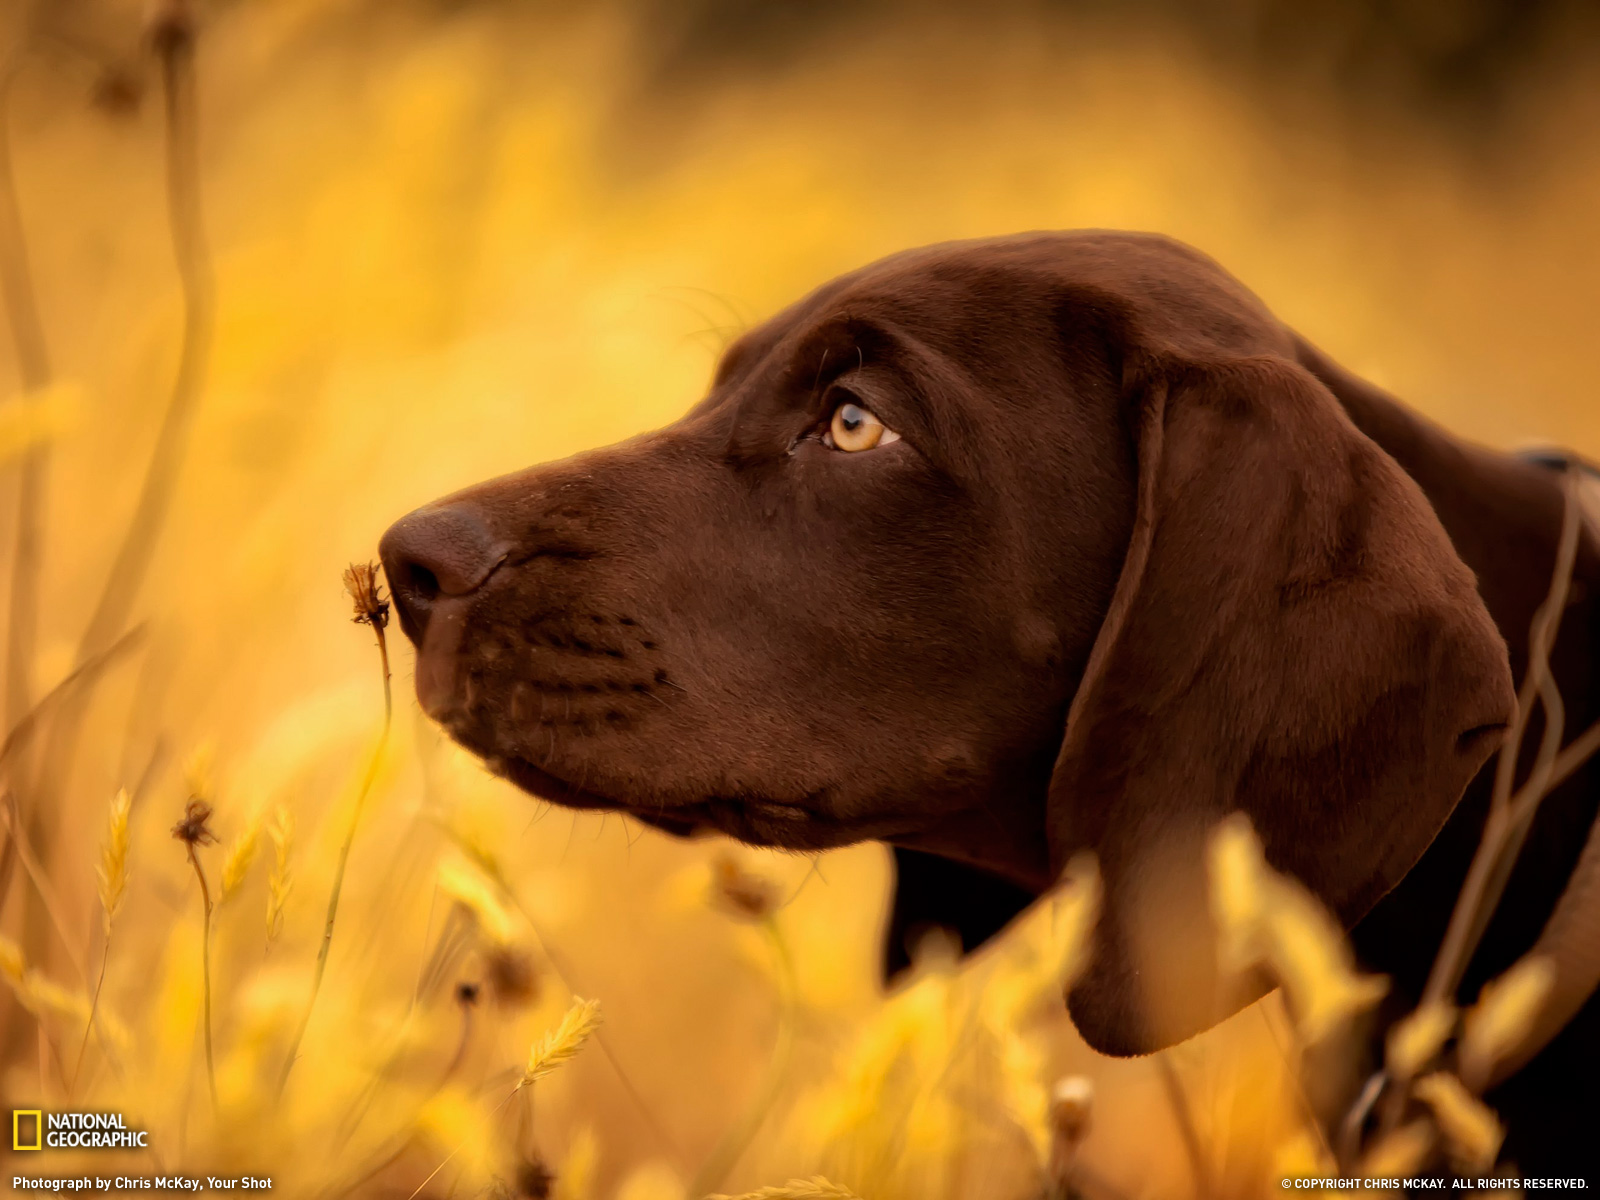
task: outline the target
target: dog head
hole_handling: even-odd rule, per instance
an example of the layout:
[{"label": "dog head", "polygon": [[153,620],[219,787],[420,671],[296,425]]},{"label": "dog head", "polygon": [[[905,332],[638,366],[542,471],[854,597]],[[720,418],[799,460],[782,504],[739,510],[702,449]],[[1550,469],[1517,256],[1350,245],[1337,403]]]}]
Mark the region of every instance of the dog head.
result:
[{"label": "dog head", "polygon": [[564,804],[622,810],[675,832],[710,827],[754,843],[815,850],[872,837],[966,859],[1042,892],[1080,849],[1098,854],[1107,895],[1093,967],[1071,995],[1072,1014],[1090,1043],[1109,1052],[1147,1051],[1199,1029],[1218,1014],[1175,1001],[1204,977],[1204,930],[1173,937],[1201,911],[1198,839],[1228,811],[1250,814],[1275,865],[1298,876],[1351,923],[1411,868],[1488,754],[1514,705],[1504,646],[1425,497],[1296,360],[1296,339],[1249,293],[1203,256],[1160,237],[1089,233],[1033,235],[910,251],[830,283],[731,346],[705,399],[674,425],[632,441],[473,487],[401,518],[381,546],[403,629],[417,645],[420,703],[459,741],[524,789]]}]

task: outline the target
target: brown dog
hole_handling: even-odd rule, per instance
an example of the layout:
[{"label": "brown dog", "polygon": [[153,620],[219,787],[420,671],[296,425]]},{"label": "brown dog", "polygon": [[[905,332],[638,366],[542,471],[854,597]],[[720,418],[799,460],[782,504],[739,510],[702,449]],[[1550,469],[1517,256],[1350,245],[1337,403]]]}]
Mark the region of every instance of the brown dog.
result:
[{"label": "brown dog", "polygon": [[[1073,853],[1094,850],[1107,896],[1093,964],[1068,1001],[1089,1044],[1111,1054],[1147,1053],[1200,1030],[1249,996],[1217,1008],[1205,911],[1198,839],[1229,811],[1249,813],[1274,864],[1306,881],[1352,929],[1366,965],[1393,976],[1398,1007],[1417,995],[1484,820],[1490,757],[1513,711],[1532,613],[1548,587],[1564,499],[1553,470],[1458,443],[1320,356],[1206,257],[1159,237],[1097,232],[1030,235],[910,251],[833,282],[739,340],[722,359],[709,395],[677,424],[623,444],[478,486],[406,516],[381,546],[404,630],[417,644],[420,703],[459,741],[521,787],[564,804],[620,810],[678,833],[708,826],[753,843],[813,850],[875,837],[895,845],[901,874],[888,955],[891,968],[915,924],[950,924],[975,946],[1050,885]],[[1523,1165],[1555,1165],[1599,1125],[1600,1011],[1592,1001],[1558,1042],[1501,1091]],[[1578,773],[1547,803],[1466,982],[1465,996],[1529,948],[1573,867],[1600,799],[1600,773]],[[1585,532],[1557,658],[1570,729],[1599,716],[1600,545]]]}]

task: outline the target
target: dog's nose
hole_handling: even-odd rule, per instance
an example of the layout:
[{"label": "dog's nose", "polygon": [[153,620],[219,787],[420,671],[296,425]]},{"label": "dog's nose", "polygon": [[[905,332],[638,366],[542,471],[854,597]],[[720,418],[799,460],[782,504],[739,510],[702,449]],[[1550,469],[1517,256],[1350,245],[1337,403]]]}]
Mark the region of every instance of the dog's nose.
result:
[{"label": "dog's nose", "polygon": [[423,507],[399,519],[381,538],[379,551],[403,631],[419,648],[433,607],[441,597],[466,595],[479,587],[505,558],[506,549],[470,509],[458,503]]}]

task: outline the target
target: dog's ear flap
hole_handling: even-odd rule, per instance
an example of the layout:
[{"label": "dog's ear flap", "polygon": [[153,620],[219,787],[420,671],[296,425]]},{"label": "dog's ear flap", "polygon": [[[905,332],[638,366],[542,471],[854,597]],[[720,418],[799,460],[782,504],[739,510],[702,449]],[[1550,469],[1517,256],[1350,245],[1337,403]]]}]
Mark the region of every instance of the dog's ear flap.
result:
[{"label": "dog's ear flap", "polygon": [[1073,702],[1051,783],[1048,815],[1052,865],[1058,869],[1083,847],[1098,851],[1106,890],[1094,961],[1068,998],[1073,1018],[1089,1044],[1107,1053],[1146,1053],[1202,1030],[1254,996],[1221,996],[1216,984],[1203,864],[1205,835],[1228,813],[1241,809],[1252,819],[1274,866],[1303,880],[1349,927],[1401,879],[1427,847],[1497,742],[1515,704],[1505,645],[1425,496],[1392,459],[1353,426],[1331,394],[1298,364],[1270,356],[1216,362],[1126,364],[1139,479],[1135,526],[1119,581]]}]

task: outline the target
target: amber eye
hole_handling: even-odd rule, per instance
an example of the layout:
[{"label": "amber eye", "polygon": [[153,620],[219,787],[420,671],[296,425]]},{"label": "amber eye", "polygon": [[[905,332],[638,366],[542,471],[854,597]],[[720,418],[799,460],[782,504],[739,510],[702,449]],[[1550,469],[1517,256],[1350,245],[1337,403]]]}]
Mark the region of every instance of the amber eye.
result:
[{"label": "amber eye", "polygon": [[833,448],[848,452],[860,452],[898,440],[900,435],[889,429],[870,411],[851,401],[839,405],[833,413],[828,430],[823,437],[824,443]]}]

